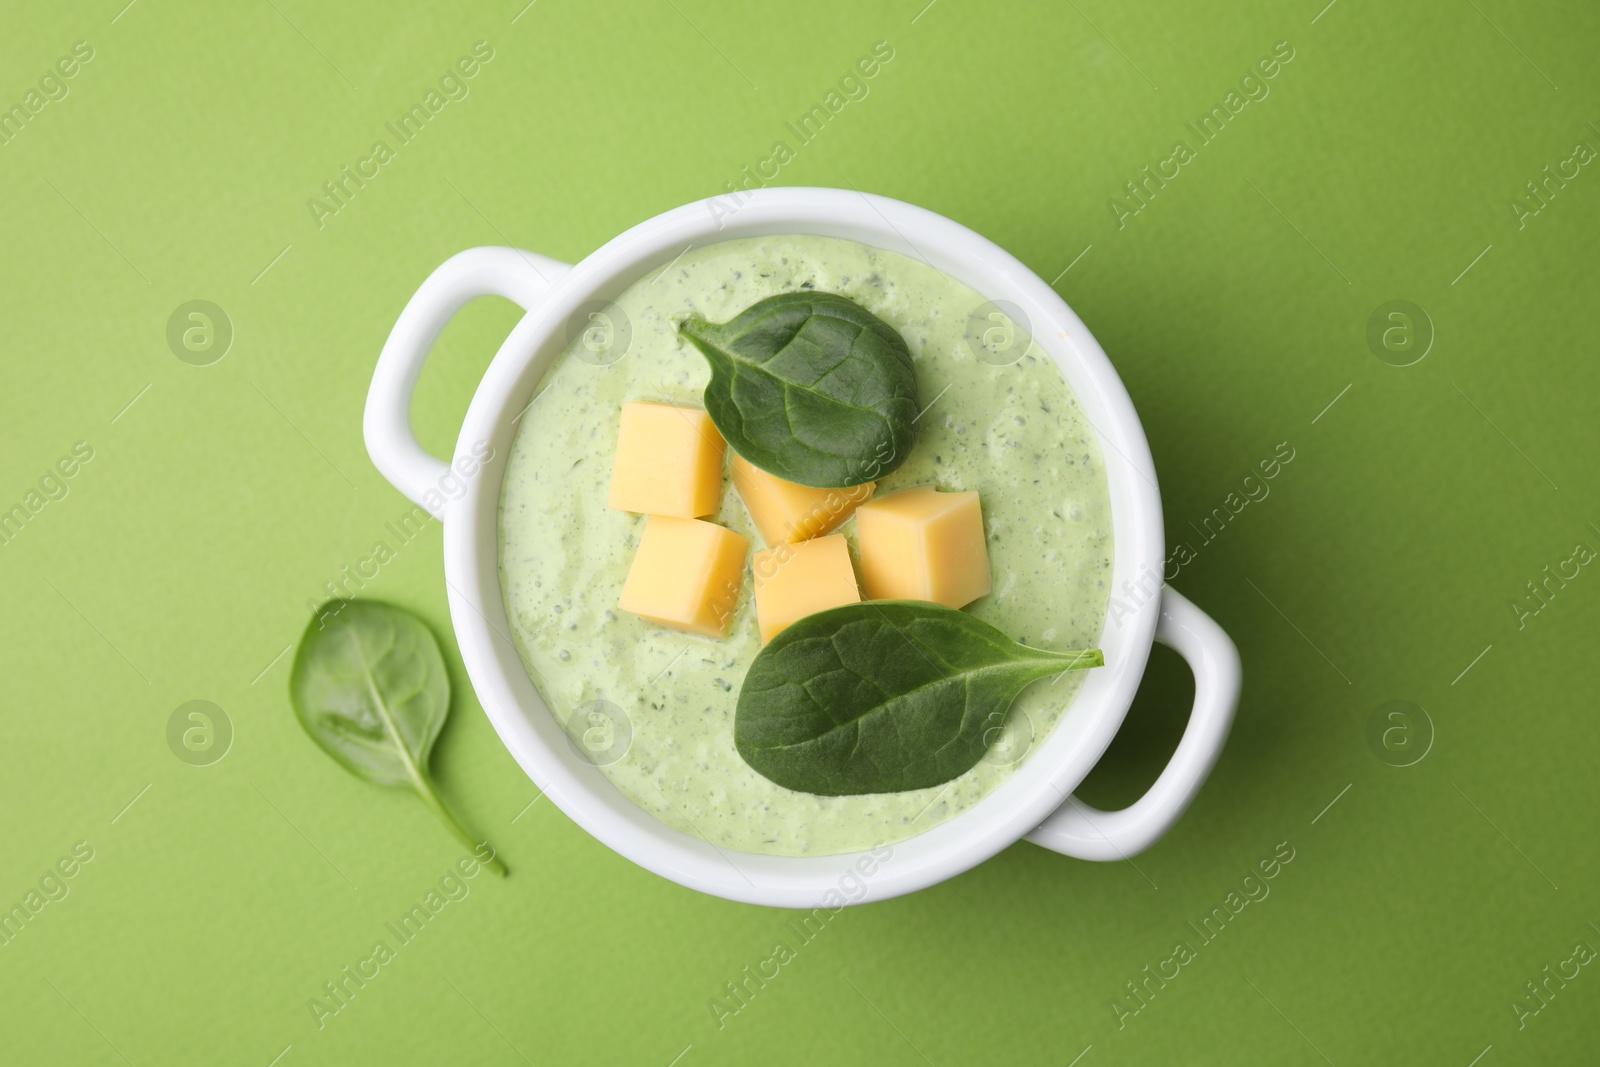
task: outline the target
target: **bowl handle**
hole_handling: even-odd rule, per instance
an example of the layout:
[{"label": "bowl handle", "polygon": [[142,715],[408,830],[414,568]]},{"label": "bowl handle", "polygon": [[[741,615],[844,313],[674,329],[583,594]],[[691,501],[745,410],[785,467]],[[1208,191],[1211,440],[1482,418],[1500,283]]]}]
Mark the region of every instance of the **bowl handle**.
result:
[{"label": "bowl handle", "polygon": [[1218,758],[1233,719],[1241,684],[1240,659],[1235,645],[1218,624],[1182,595],[1169,587],[1163,589],[1156,640],[1176,650],[1187,661],[1195,677],[1195,700],[1189,723],[1169,763],[1145,795],[1128,808],[1113,812],[1100,811],[1072,796],[1026,838],[1032,842],[1076,858],[1101,861],[1123,860],[1148,848],[1176,822],[1190,804]]},{"label": "bowl handle", "polygon": [[411,501],[428,508],[425,495],[438,502],[440,480],[448,471],[446,462],[426,452],[416,440],[410,421],[410,403],[414,386],[431,347],[448,320],[473,297],[500,295],[530,310],[555,280],[572,268],[568,265],[530,252],[508,247],[487,246],[469,249],[452,256],[430,274],[402,310],[378,358],[367,397],[362,429],[368,452],[380,472]]}]

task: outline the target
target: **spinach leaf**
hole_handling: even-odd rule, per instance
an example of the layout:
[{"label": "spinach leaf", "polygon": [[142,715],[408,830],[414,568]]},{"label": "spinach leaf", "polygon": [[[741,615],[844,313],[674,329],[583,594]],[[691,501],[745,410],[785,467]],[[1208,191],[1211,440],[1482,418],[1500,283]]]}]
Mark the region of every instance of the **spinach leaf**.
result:
[{"label": "spinach leaf", "polygon": [[893,328],[848,298],[829,293],[804,291],[776,295],[755,303],[725,324],[715,325],[693,317],[679,323],[679,330],[707,357],[712,375],[704,394],[705,408],[730,447],[753,464],[787,480],[814,487],[848,487],[879,479],[904,463],[915,441],[919,409],[917,384],[911,356],[903,339]]},{"label": "spinach leaf", "polygon": [[[438,796],[427,769],[429,756],[449,711],[451,691],[445,664],[434,635],[418,617],[393,605],[369,600],[334,600],[319,609],[300,640],[290,677],[290,695],[296,716],[310,737],[330,756],[359,778],[381,785],[412,788],[467,848],[477,850],[480,844],[463,829]],[[503,876],[507,871],[492,855],[485,865]]]},{"label": "spinach leaf", "polygon": [[980,760],[1017,695],[1033,681],[1056,673],[1103,665],[1101,651],[1056,652],[1019,645],[992,626],[964,612],[922,601],[865,601],[828,610],[792,623],[759,652],[744,680],[736,707],[735,744],[743,759],[760,774],[788,789],[828,796],[906,791],[940,785],[965,773]]}]

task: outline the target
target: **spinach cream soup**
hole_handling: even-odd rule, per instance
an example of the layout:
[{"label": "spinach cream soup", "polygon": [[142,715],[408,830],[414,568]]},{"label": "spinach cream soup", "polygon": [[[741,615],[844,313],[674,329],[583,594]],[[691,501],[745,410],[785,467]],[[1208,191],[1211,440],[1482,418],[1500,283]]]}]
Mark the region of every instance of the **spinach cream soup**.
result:
[{"label": "spinach cream soup", "polygon": [[[628,288],[549,368],[520,422],[501,491],[500,573],[515,643],[537,687],[578,748],[630,799],[669,825],[725,848],[779,855],[823,855],[864,849],[918,834],[974,805],[1003,781],[1055,726],[1084,677],[1078,671],[1033,684],[1017,699],[995,744],[974,768],[943,786],[900,793],[826,797],[786,790],[749,768],[734,747],[734,715],[741,682],[760,646],[747,571],[729,635],[717,640],[668,629],[621,611],[616,604],[646,518],[605,506],[621,404],[638,399],[699,407],[710,372],[705,358],[675,332],[674,322],[690,315],[722,323],[759,299],[804,288],[842,294],[898,329],[913,355],[921,401],[918,442],[903,465],[878,482],[878,494],[917,485],[980,492],[994,589],[966,609],[1022,643],[1060,650],[1095,647],[1107,607],[1112,546],[1107,485],[1094,433],[1053,361],[974,291],[918,260],[837,238],[781,236],[735,240],[692,250]],[[739,496],[728,483],[712,520],[762,543]],[[855,548],[853,518],[841,530]]]}]

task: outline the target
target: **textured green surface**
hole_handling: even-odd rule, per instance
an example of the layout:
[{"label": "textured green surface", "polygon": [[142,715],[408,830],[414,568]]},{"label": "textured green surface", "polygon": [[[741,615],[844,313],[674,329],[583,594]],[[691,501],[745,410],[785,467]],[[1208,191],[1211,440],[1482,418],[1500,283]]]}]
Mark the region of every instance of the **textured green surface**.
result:
[{"label": "textured green surface", "polygon": [[[11,507],[81,440],[94,454],[0,551],[7,768],[0,780],[0,903],[15,904],[80,840],[94,855],[0,952],[8,1063],[672,1062],[1097,1063],[1584,1063],[1600,1043],[1600,973],[1575,961],[1537,1004],[1523,984],[1600,944],[1594,709],[1600,581],[1588,567],[1520,614],[1510,606],[1581,543],[1598,548],[1595,251],[1600,174],[1590,164],[1520,220],[1509,202],[1600,134],[1600,10],[1580,3],[1247,3],[1038,5],[670,2],[440,5],[109,3],[19,8],[0,37],[0,104],[17,101],[81,39],[95,55],[0,151],[5,328],[0,509]],[[721,188],[785,140],[782,182],[864,188],[928,206],[988,234],[1054,283],[1098,334],[1141,409],[1162,481],[1168,535],[1196,549],[1174,582],[1235,635],[1247,673],[1237,727],[1209,785],[1174,833],[1134,863],[1092,866],[1021,843],[966,876],[910,897],[840,913],[802,946],[789,914],[702,897],[633,868],[536,797],[473,702],[449,634],[436,525],[402,543],[384,525],[410,510],[364,456],[359,416],[372,361],[402,302],[435,264],[464,246],[510,242],[573,261],[630,224]],[[287,706],[285,656],[323,587],[385,540],[394,550],[368,591],[424,613],[444,640],[459,702],[434,761],[443,791],[514,872],[446,882],[464,889],[320,1030],[306,1003],[454,870],[459,850],[415,799],[354,781],[307,742]],[[1190,683],[1159,653],[1123,738],[1084,791],[1103,806],[1136,796],[1176,737]],[[481,39],[495,50],[469,86],[319,230],[305,203]],[[447,448],[478,373],[515,313],[486,302],[452,325],[423,377],[416,412],[425,444]],[[195,298],[221,305],[235,329],[230,352],[209,367],[175,359],[164,336],[172,310]],[[1438,335],[1421,363],[1396,368],[1368,347],[1368,317],[1391,299],[1424,307]],[[1368,742],[1368,720],[1392,699],[1425,707],[1437,733],[1420,763],[1391,767]],[[214,701],[233,723],[232,750],[209,766],[176,759],[166,724],[188,700]],[[881,40],[894,55],[809,145],[787,129]],[[1187,130],[1282,40],[1295,56],[1210,144]],[[1283,841],[1294,857],[1210,944],[1192,929]],[[1196,155],[1119,229],[1107,201],[1182,138]],[[796,955],[719,1029],[708,1001],[783,940]],[[1121,1026],[1112,1002],[1183,940],[1195,956]],[[1262,490],[1208,544],[1197,531],[1212,510]],[[1295,456],[1269,483],[1245,479],[1282,441]]]}]

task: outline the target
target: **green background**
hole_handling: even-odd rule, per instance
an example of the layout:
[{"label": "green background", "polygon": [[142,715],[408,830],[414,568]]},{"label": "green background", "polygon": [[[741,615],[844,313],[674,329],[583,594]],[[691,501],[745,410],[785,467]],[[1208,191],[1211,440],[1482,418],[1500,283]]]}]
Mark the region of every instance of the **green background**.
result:
[{"label": "green background", "polygon": [[[0,152],[4,314],[0,511],[19,502],[78,440],[95,455],[0,551],[6,626],[0,904],[10,908],[79,840],[95,855],[0,954],[6,1060],[19,1063],[907,1063],[1583,1063],[1600,1047],[1600,973],[1587,966],[1520,1022],[1512,1001],[1583,942],[1600,948],[1594,702],[1600,579],[1586,567],[1540,605],[1524,586],[1599,539],[1595,272],[1600,173],[1590,164],[1521,223],[1509,202],[1582,141],[1600,147],[1600,10],[1589,4],[1486,0],[1064,5],[648,2],[322,5],[303,0],[214,5],[99,0],[19,8],[0,37],[0,104],[10,107],[80,39],[95,56]],[[408,506],[367,460],[359,423],[372,362],[403,302],[435,264],[469,245],[512,243],[573,262],[636,221],[709,194],[756,162],[880,40],[895,57],[782,173],[782,183],[858,187],[927,206],[987,234],[1053,283],[1101,339],[1140,409],[1159,470],[1169,539],[1184,538],[1282,441],[1296,457],[1173,582],[1234,635],[1246,668],[1238,722],[1209,784],[1172,834],[1132,863],[1090,865],[1020,843],[970,873],[918,894],[843,912],[720,1030],[707,1002],[788,934],[790,914],[701,896],[633,867],[542,802],[481,715],[450,639],[437,526],[398,550],[367,591],[419,611],[444,639],[458,694],[434,764],[446,796],[513,868],[507,881],[484,875],[320,1030],[305,1003],[443,876],[460,851],[414,798],[358,783],[307,742],[286,704],[287,656],[323,583],[362,558]],[[1137,796],[1174,744],[1193,687],[1175,656],[1159,650],[1125,731],[1083,792],[1104,806]],[[423,375],[414,412],[424,444],[446,451],[478,377],[516,312],[484,300],[452,324]],[[480,39],[495,56],[423,132],[319,230],[305,204]],[[1295,51],[1269,87],[1119,230],[1108,204],[1282,40]],[[1112,1001],[1154,965],[1283,841],[1296,857],[1215,941],[1121,1026]],[[196,698],[224,708],[236,733],[225,759],[203,767],[176,759],[164,732],[175,707]],[[222,306],[236,334],[224,359],[194,367],[167,347],[168,316],[194,298]],[[1396,368],[1367,343],[1368,318],[1391,299],[1420,305],[1435,336],[1421,362]],[[1421,706],[1388,747],[1368,740],[1368,720],[1391,699]]]}]

